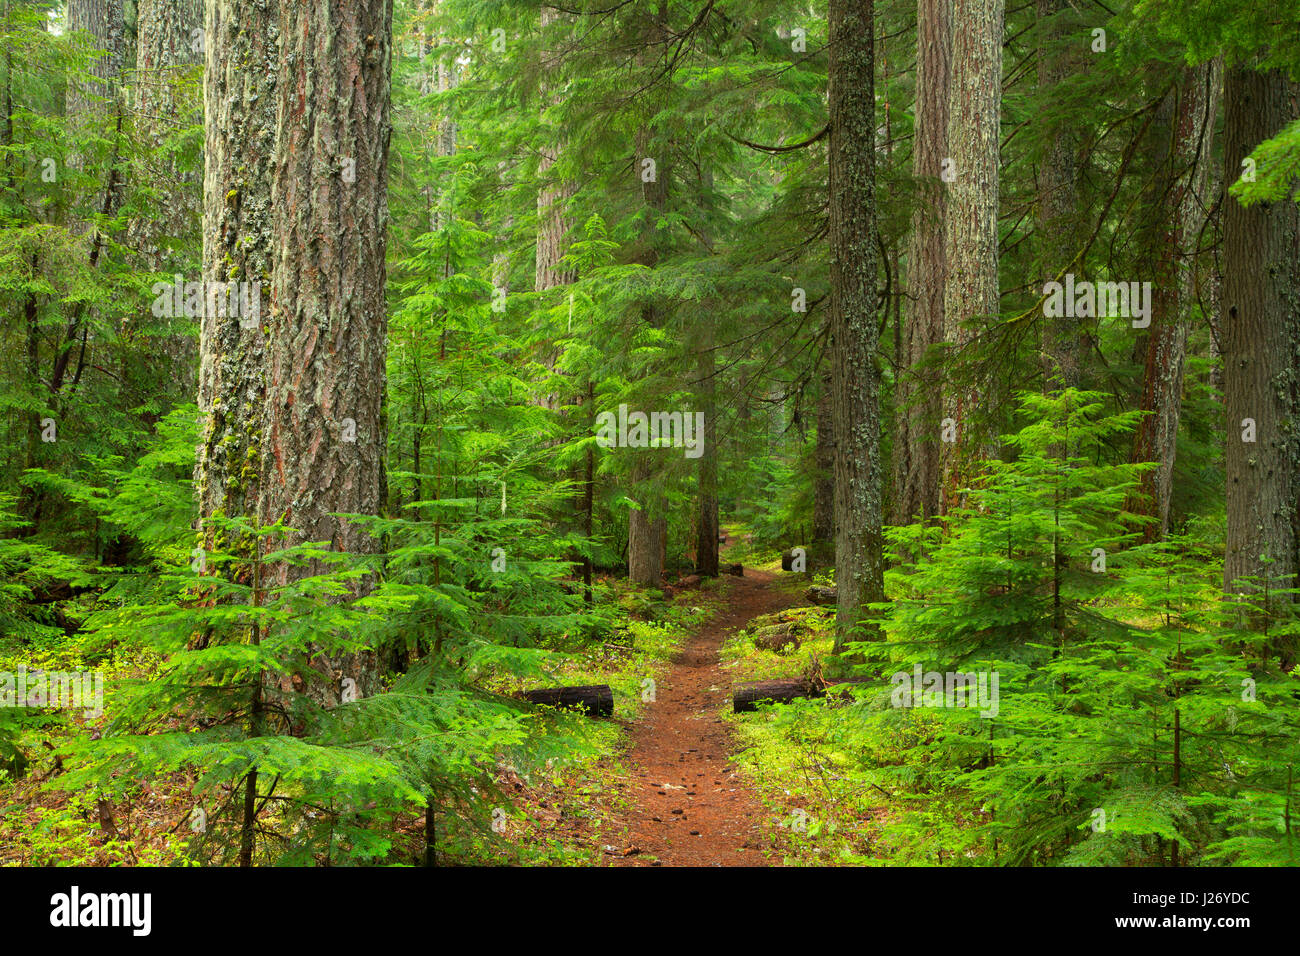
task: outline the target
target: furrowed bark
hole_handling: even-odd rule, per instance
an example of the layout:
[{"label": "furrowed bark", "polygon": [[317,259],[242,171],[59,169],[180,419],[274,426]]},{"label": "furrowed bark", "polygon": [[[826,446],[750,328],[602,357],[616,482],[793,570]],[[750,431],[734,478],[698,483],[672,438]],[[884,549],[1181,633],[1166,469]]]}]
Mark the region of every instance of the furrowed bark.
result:
[{"label": "furrowed bark", "polygon": [[813,518],[812,539],[814,544],[833,546],[835,534],[834,507],[834,435],[832,398],[833,390],[832,374],[828,365],[821,376],[816,412],[815,474],[813,488]]},{"label": "furrowed bark", "polygon": [[835,652],[840,654],[848,641],[866,638],[858,626],[870,615],[865,606],[884,598],[881,520],[882,467],[879,451],[879,370],[875,357],[879,334],[875,316],[877,256],[875,230],[873,35],[873,7],[870,0],[832,0],[829,10],[829,85],[830,133],[829,166],[833,399],[832,408],[835,435],[836,571],[838,606]]},{"label": "furrowed bark", "polygon": [[[379,514],[383,503],[385,436],[383,413],[387,320],[385,293],[392,0],[324,0],[312,5],[285,3],[279,8],[280,67],[275,100],[276,144],[271,193],[274,244],[266,372],[267,419],[262,442],[262,479],[259,506],[266,522],[282,521],[294,530],[286,543],[327,542],[332,551],[372,554],[379,544],[354,523],[330,513]],[[321,704],[338,703],[343,679],[352,677],[362,697],[379,690],[376,652],[328,654],[317,649],[311,664],[318,674],[306,691]],[[271,571],[278,584],[323,569],[280,563]],[[359,597],[374,585],[365,578],[353,587]]]},{"label": "furrowed bark", "polygon": [[1172,165],[1168,168],[1175,181],[1161,184],[1160,217],[1170,224],[1169,244],[1172,261],[1155,280],[1169,285],[1168,295],[1153,295],[1152,328],[1148,339],[1141,408],[1151,413],[1137,427],[1132,461],[1157,461],[1158,468],[1143,475],[1138,496],[1128,503],[1130,510],[1155,517],[1157,521],[1143,528],[1146,541],[1162,539],[1168,532],[1189,323],[1188,318],[1196,299],[1196,248],[1206,216],[1215,116],[1217,112],[1222,68],[1216,60],[1183,71],[1174,118]]},{"label": "furrowed bark", "polygon": [[254,327],[243,328],[238,315],[204,314],[200,328],[199,410],[203,418],[196,474],[204,549],[252,556],[251,542],[231,539],[217,527],[216,518],[257,520],[264,465],[261,453],[270,410],[266,396],[266,356],[274,245],[271,188],[276,140],[276,82],[279,72],[278,0],[219,0],[205,5],[205,158],[203,224],[203,281],[209,283],[237,281],[259,284],[263,312]]},{"label": "furrowed bark", "polygon": [[[1004,0],[953,0],[953,38],[948,135],[953,181],[949,184],[945,234],[945,255],[948,265],[944,305],[945,339],[963,351],[976,338],[979,319],[999,314],[998,253],[999,133]],[[977,460],[995,453],[991,440],[973,422],[978,409],[987,399],[987,388],[962,382],[951,387],[945,397],[945,416],[954,420],[957,441],[941,443],[944,510],[963,500],[961,490],[973,477]]]},{"label": "furrowed bark", "polygon": [[[1300,484],[1300,214],[1291,196],[1245,208],[1232,195],[1224,196],[1223,231],[1224,269],[1222,297],[1224,338],[1223,355],[1226,423],[1225,474],[1227,530],[1224,585],[1226,593],[1256,593],[1263,588],[1294,587],[1297,568],[1297,525]],[[1298,115],[1296,89],[1280,71],[1257,72],[1243,65],[1225,70],[1225,187],[1241,175],[1243,158]],[[1286,667],[1296,660],[1294,638],[1285,638],[1273,648]],[[1243,441],[1244,419],[1254,419],[1256,442]]]},{"label": "furrowed bark", "polygon": [[944,246],[947,188],[940,178],[948,153],[947,146],[951,57],[951,0],[919,0],[917,7],[917,51],[913,173],[922,190],[913,214],[908,253],[908,296],[911,306],[904,332],[903,362],[897,385],[898,431],[895,441],[894,498],[894,523],[905,524],[918,517],[928,522],[940,511],[940,473],[939,434],[943,408],[940,375],[921,364],[932,347],[944,341],[944,304],[947,267]]}]

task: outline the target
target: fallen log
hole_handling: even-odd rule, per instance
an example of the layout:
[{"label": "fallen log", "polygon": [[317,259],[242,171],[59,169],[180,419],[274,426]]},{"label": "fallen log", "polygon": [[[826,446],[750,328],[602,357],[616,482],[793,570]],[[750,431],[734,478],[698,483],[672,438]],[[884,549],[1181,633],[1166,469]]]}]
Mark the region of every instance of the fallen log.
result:
[{"label": "fallen log", "polygon": [[819,605],[824,605],[835,604],[837,601],[837,588],[812,585],[805,592],[805,597],[814,604]]},{"label": "fallen log", "polygon": [[760,703],[789,703],[796,699],[816,699],[826,697],[829,692],[832,696],[850,699],[852,694],[845,685],[868,682],[870,678],[848,678],[826,681],[824,687],[806,679],[761,681],[737,684],[733,692],[733,708],[735,712],[754,712]]},{"label": "fallen log", "polygon": [[737,684],[733,692],[733,708],[735,712],[753,712],[760,702],[789,703],[796,699],[818,698],[824,696],[824,690],[807,680],[772,680]]},{"label": "fallen log", "polygon": [[538,689],[524,692],[518,695],[523,699],[536,704],[567,708],[584,708],[588,716],[599,717],[609,717],[613,715],[613,694],[609,685],[580,685]]}]

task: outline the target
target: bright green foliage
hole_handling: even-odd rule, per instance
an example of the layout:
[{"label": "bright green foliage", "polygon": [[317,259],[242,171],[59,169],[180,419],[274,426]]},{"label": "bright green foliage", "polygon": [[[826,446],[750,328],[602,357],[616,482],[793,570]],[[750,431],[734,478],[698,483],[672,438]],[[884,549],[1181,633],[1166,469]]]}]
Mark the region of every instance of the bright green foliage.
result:
[{"label": "bright green foliage", "polygon": [[[817,702],[784,709],[776,724],[798,746],[822,749],[859,789],[873,785],[891,796],[893,815],[882,836],[892,862],[1023,865],[1279,864],[1293,862],[1294,838],[1288,831],[1297,726],[1296,675],[1281,674],[1261,656],[1266,637],[1235,628],[1244,611],[1219,597],[1221,571],[1205,542],[1192,535],[1171,537],[1165,544],[1136,546],[1116,517],[1142,466],[1099,464],[1102,449],[1133,426],[1133,414],[1104,415],[1097,395],[1069,391],[1055,396],[1025,395],[1021,409],[1030,424],[1008,439],[1018,458],[988,464],[988,476],[943,531],[899,528],[892,539],[903,555],[922,552],[915,561],[901,559],[890,573],[885,642],[857,646],[873,660],[863,671],[876,677],[847,709]],[[986,675],[984,689],[931,696],[907,693],[915,673]],[[1107,550],[1103,571],[1092,548]]]}]

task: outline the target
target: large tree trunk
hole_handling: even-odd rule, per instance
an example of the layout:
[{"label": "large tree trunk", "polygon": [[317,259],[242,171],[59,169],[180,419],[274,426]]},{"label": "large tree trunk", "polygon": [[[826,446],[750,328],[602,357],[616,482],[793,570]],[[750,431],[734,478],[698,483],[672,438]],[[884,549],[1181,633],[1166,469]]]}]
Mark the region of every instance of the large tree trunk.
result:
[{"label": "large tree trunk", "polygon": [[[295,528],[287,543],[328,542],[332,551],[373,553],[378,543],[357,526],[330,513],[379,514],[383,500],[386,430],[382,412],[386,377],[386,245],[392,0],[330,0],[310,5],[286,3],[280,8],[281,70],[277,92],[277,143],[271,193],[275,242],[273,263],[267,387],[268,425],[261,444],[263,517]],[[378,691],[377,655],[369,651],[331,657],[321,653],[312,661],[320,676],[310,693],[322,703],[337,703],[343,678],[352,677],[362,696]],[[275,575],[280,583],[322,569],[279,564]],[[363,594],[373,583],[363,579],[353,589]]]},{"label": "large tree trunk", "polygon": [[[953,0],[953,43],[948,140],[954,178],[950,185],[946,212],[945,255],[949,269],[945,286],[945,338],[959,347],[967,346],[977,334],[971,323],[981,317],[996,316],[999,311],[998,255],[999,131],[1004,0]],[[963,381],[956,384],[945,397],[945,414],[955,422],[956,442],[942,442],[943,505],[946,510],[961,498],[959,491],[973,476],[973,463],[996,452],[990,440],[974,427],[975,410],[990,399],[986,389]]]},{"label": "large tree trunk", "polygon": [[[1227,420],[1225,467],[1227,533],[1224,575],[1226,592],[1294,587],[1297,568],[1297,509],[1300,480],[1300,401],[1296,385],[1300,367],[1300,216],[1290,196],[1245,208],[1231,195],[1224,197],[1223,243],[1224,251],[1223,307],[1225,404]],[[1296,90],[1279,71],[1257,72],[1239,65],[1225,70],[1225,184],[1235,181],[1249,152],[1297,116]],[[1287,666],[1295,660],[1294,641],[1290,637],[1277,650]],[[1256,442],[1243,441],[1244,419],[1255,421]],[[1257,579],[1252,585],[1235,583],[1248,575]]]},{"label": "large tree trunk", "polygon": [[[70,32],[85,31],[93,37],[96,46],[105,53],[90,63],[86,71],[93,79],[86,81],[74,80],[68,84],[66,96],[66,111],[72,128],[82,134],[104,134],[102,126],[106,117],[121,104],[115,102],[124,61],[124,21],[122,0],[68,0],[68,28]],[[80,170],[84,157],[74,154],[69,163]],[[98,200],[94,204],[97,209],[102,202]]]},{"label": "large tree trunk", "polygon": [[[663,539],[666,535],[666,520],[662,513],[665,506],[662,492],[653,489],[651,483],[652,470],[649,463],[642,458],[633,465],[630,475],[634,495],[646,497],[645,503],[638,498],[639,507],[633,507],[629,513],[628,556],[628,578],[634,584],[657,587],[661,585],[664,567],[663,554]],[[632,449],[629,453],[641,456],[653,454],[654,450]]]},{"label": "large tree trunk", "polygon": [[[1038,206],[1036,228],[1040,253],[1039,276],[1041,282],[1058,281],[1063,274],[1072,269],[1082,243],[1078,229],[1077,182],[1079,173],[1077,134],[1074,128],[1075,110],[1053,103],[1047,114],[1055,119],[1046,136],[1046,149],[1037,174]],[[1038,0],[1037,10],[1039,22],[1038,82],[1041,91],[1052,97],[1076,65],[1078,34],[1062,27],[1059,19],[1066,6],[1063,0]],[[1044,378],[1047,388],[1079,388],[1084,332],[1078,319],[1064,316],[1050,318],[1043,316],[1042,321],[1042,349],[1046,366]]]},{"label": "large tree trunk", "polygon": [[917,51],[913,173],[924,191],[913,212],[908,254],[908,297],[912,307],[904,332],[904,364],[897,383],[898,432],[895,440],[894,521],[902,525],[918,517],[928,522],[940,512],[940,420],[942,416],[942,391],[936,370],[920,365],[930,349],[944,340],[944,308],[946,265],[944,246],[947,188],[941,179],[947,148],[951,46],[951,0],[919,0],[917,7]]},{"label": "large tree trunk", "polygon": [[858,626],[869,615],[864,605],[884,599],[881,517],[882,468],[879,451],[879,371],[876,358],[878,327],[875,320],[877,255],[875,242],[873,6],[870,0],[831,0],[829,11],[829,108],[830,124],[829,173],[829,228],[833,388],[832,410],[836,440],[835,452],[836,576],[839,599],[835,651],[842,652],[847,641],[865,639]]},{"label": "large tree trunk", "polygon": [[[650,449],[637,449],[629,451],[637,459],[630,472],[631,496],[641,505],[629,511],[628,553],[629,557],[629,578],[633,583],[658,587],[662,580],[667,535],[666,494],[653,486],[652,479],[655,473],[652,456],[663,452]],[[670,171],[667,155],[652,155],[651,144],[657,141],[650,127],[643,127],[638,131],[636,152],[638,171],[642,157],[656,160],[656,175],[652,181],[642,180],[642,199],[652,212],[642,239],[644,248],[637,261],[653,269],[658,263],[658,239],[654,222],[666,211]],[[652,305],[643,308],[643,321],[650,325],[657,325],[660,320],[659,310]],[[663,30],[662,9],[655,21],[656,29]]]},{"label": "large tree trunk", "polygon": [[149,150],[145,165],[160,196],[154,215],[135,224],[132,231],[141,245],[146,262],[157,272],[166,268],[167,258],[158,246],[160,236],[177,237],[185,234],[196,211],[189,184],[182,182],[175,162],[162,156],[164,142],[178,127],[195,121],[191,104],[181,102],[177,87],[187,71],[204,62],[193,32],[203,28],[204,14],[202,0],[138,0],[134,107],[142,136]]},{"label": "large tree trunk", "polygon": [[[267,0],[210,0],[207,6],[206,143],[204,279],[257,281],[270,290],[257,328],[242,329],[239,316],[204,316],[201,344],[200,403],[206,419],[197,472],[206,541],[214,542],[214,516],[245,517],[265,525],[279,520],[295,530],[284,543],[325,542],[334,550],[365,554],[375,547],[368,535],[331,512],[379,513],[383,488],[384,423],[381,417],[386,349],[385,258],[391,3],[387,0],[278,5]],[[379,690],[375,654],[316,656],[304,690],[320,703],[338,703],[343,678],[353,677],[362,696]],[[297,569],[283,563],[266,571],[272,586],[322,569],[312,565]]]},{"label": "large tree trunk", "polygon": [[[574,191],[571,180],[555,176],[554,166],[564,149],[564,134],[556,128],[553,141],[540,146],[537,173],[538,184],[537,207],[538,223],[535,244],[535,291],[540,292],[571,283],[576,279],[574,272],[561,264],[567,253],[572,222],[566,206]],[[542,363],[550,372],[554,372],[560,353],[553,340],[546,338],[540,342]],[[560,19],[560,13],[544,5],[540,12],[540,24],[544,35],[552,23]],[[561,395],[554,390],[542,395],[541,404],[554,411],[560,407]],[[539,95],[545,109],[555,97],[543,79],[539,85]],[[541,65],[543,77],[549,62],[545,51]]]},{"label": "large tree trunk", "polygon": [[278,3],[249,0],[223,0],[207,3],[205,14],[205,172],[203,226],[203,278],[206,283],[237,281],[260,283],[263,317],[256,327],[242,328],[239,316],[204,315],[200,329],[199,410],[204,415],[196,477],[205,548],[237,552],[236,542],[226,541],[212,522],[214,516],[257,521],[261,486],[270,459],[260,454],[270,411],[266,397],[266,305],[270,300],[274,240],[271,189],[276,133],[276,81],[279,74]]},{"label": "large tree trunk", "polygon": [[[109,156],[98,158],[103,165],[99,171],[86,170],[87,157],[74,151],[67,160],[70,167],[97,177],[103,186],[94,193],[86,211],[103,216],[112,216],[120,206],[122,191],[119,151],[122,130],[124,101],[120,89],[124,52],[124,28],[122,0],[70,0],[68,11],[69,30],[87,32],[93,36],[96,47],[105,52],[90,64],[87,71],[93,77],[90,81],[74,80],[67,85],[65,104],[69,127],[75,139],[106,136],[112,139],[113,146]],[[73,306],[60,346],[55,353],[49,383],[57,415],[61,401],[61,394],[74,352],[78,355],[74,380],[78,380],[84,364],[89,333],[85,317],[87,306],[84,301]],[[89,236],[89,265],[95,268],[108,239],[96,228],[85,229],[85,223],[74,223],[74,229]]]},{"label": "large tree trunk", "polygon": [[[572,283],[575,277],[573,271],[562,265],[562,260],[568,251],[568,242],[572,221],[565,206],[573,193],[573,183],[566,179],[556,179],[552,168],[564,148],[563,136],[557,131],[557,143],[544,145],[540,149],[537,174],[539,185],[537,201],[538,225],[536,240],[535,289],[541,291]],[[549,8],[543,8],[543,23],[548,22]],[[547,95],[544,85],[541,94]]]},{"label": "large tree trunk", "polygon": [[1149,413],[1139,425],[1135,436],[1133,461],[1157,461],[1158,469],[1144,473],[1137,498],[1129,503],[1129,510],[1156,518],[1142,530],[1147,541],[1162,539],[1168,530],[1173,471],[1181,404],[1190,309],[1195,300],[1195,254],[1205,216],[1215,117],[1218,107],[1222,65],[1216,60],[1185,70],[1177,92],[1177,104],[1173,111],[1173,142],[1165,176],[1157,176],[1149,207],[1156,222],[1152,223],[1162,240],[1162,261],[1153,275],[1152,324],[1147,343],[1141,408]]}]

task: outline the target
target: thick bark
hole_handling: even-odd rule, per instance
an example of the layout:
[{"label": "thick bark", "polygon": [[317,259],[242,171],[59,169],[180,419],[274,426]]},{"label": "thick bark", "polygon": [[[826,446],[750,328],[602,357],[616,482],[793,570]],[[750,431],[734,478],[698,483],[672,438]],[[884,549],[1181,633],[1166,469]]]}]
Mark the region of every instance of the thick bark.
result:
[{"label": "thick bark", "polygon": [[[646,496],[647,502],[641,507],[634,507],[629,511],[628,570],[629,580],[635,584],[657,587],[661,585],[664,570],[663,541],[666,536],[666,519],[662,513],[665,506],[663,493],[651,486],[652,472],[648,461],[640,460],[632,468],[630,479],[636,495]],[[632,449],[631,453],[641,455],[653,454],[652,450]]]},{"label": "thick bark", "polygon": [[[999,131],[1004,0],[954,0],[948,141],[953,175],[946,208],[945,255],[949,267],[944,294],[945,339],[960,348],[968,345],[977,334],[972,325],[981,317],[995,316],[999,310],[998,257]],[[971,479],[975,462],[994,453],[990,440],[974,427],[975,410],[988,402],[987,389],[961,381],[945,397],[945,416],[954,419],[957,441],[941,443],[943,506],[945,510],[960,499],[960,489]]]},{"label": "thick bark", "polygon": [[[1297,506],[1300,481],[1300,220],[1297,204],[1289,197],[1245,208],[1231,195],[1224,197],[1223,353],[1227,433],[1225,460],[1227,534],[1224,575],[1226,592],[1253,591],[1267,584],[1269,588],[1294,587],[1297,568]],[[1225,180],[1229,185],[1239,174],[1247,154],[1298,115],[1296,90],[1279,71],[1257,72],[1239,65],[1225,70]],[[1255,420],[1256,442],[1243,441],[1243,419]],[[1286,664],[1296,660],[1292,640],[1277,649]],[[1256,579],[1253,584],[1236,584],[1247,575]]]},{"label": "thick bark", "polygon": [[68,27],[71,32],[84,31],[94,38],[96,47],[105,53],[87,65],[86,71],[92,79],[71,81],[67,88],[66,107],[71,124],[83,130],[94,130],[111,108],[104,101],[115,97],[124,61],[124,24],[122,0],[68,0]]},{"label": "thick bark", "polygon": [[1143,475],[1138,495],[1128,509],[1157,519],[1142,529],[1146,540],[1162,539],[1168,530],[1173,471],[1180,414],[1188,330],[1188,316],[1195,301],[1195,250],[1205,220],[1214,123],[1218,105],[1221,65],[1215,60],[1184,71],[1173,110],[1173,142],[1164,176],[1158,176],[1150,206],[1158,227],[1163,259],[1153,276],[1152,324],[1147,343],[1141,408],[1149,413],[1139,425],[1135,436],[1133,461],[1157,461],[1158,468]]},{"label": "thick bark", "polygon": [[536,242],[535,289],[541,291],[574,282],[573,271],[560,264],[568,249],[568,235],[573,225],[565,207],[573,192],[573,184],[566,180],[551,182],[552,170],[564,145],[542,147],[538,168],[539,181],[543,184],[539,190],[537,202],[538,214],[538,229]]},{"label": "thick bark", "polygon": [[[330,513],[379,514],[383,503],[385,432],[383,415],[387,319],[385,292],[392,0],[331,0],[311,5],[285,3],[280,9],[281,67],[277,91],[277,132],[271,196],[275,239],[267,363],[268,421],[262,444],[261,511],[266,521],[282,520],[295,530],[288,542],[328,542],[331,550],[362,554],[376,551],[377,543],[359,527]],[[353,677],[363,697],[379,690],[375,653],[317,655],[312,664],[321,673],[312,695],[331,705],[339,700],[342,678]],[[273,574],[280,583],[321,569],[280,564]],[[354,589],[364,593],[372,583],[363,579]]]},{"label": "thick bark", "polygon": [[255,328],[243,328],[238,316],[204,315],[200,330],[199,409],[204,416],[196,476],[205,548],[236,551],[243,546],[219,533],[211,518],[258,520],[258,502],[266,464],[260,452],[271,409],[266,398],[266,327],[274,246],[271,190],[276,131],[276,80],[279,74],[278,0],[223,0],[207,4],[205,12],[205,171],[203,225],[203,278],[206,283],[237,281],[260,283],[263,316]]},{"label": "thick bark", "polygon": [[944,227],[947,199],[945,186],[940,178],[947,149],[951,47],[951,0],[919,0],[917,7],[917,56],[914,119],[913,173],[922,191],[913,215],[908,253],[908,298],[912,306],[904,331],[903,363],[897,386],[898,427],[894,448],[894,520],[901,525],[919,517],[928,522],[940,512],[939,432],[942,415],[942,392],[937,371],[921,365],[930,349],[944,340],[944,302],[947,265],[944,252]]},{"label": "thick bark", "polygon": [[839,595],[835,651],[843,652],[846,641],[863,639],[858,626],[868,615],[864,605],[884,599],[881,517],[882,468],[879,451],[879,371],[876,358],[878,327],[875,320],[877,255],[875,240],[873,10],[871,0],[831,0],[829,11],[829,113],[830,117],[829,184],[830,222],[829,227],[833,389],[832,410],[836,440],[835,452],[836,578]]},{"label": "thick bark", "polygon": [[[391,0],[282,6],[270,0],[215,0],[206,6],[207,106],[204,279],[261,281],[265,305],[257,328],[243,329],[238,316],[204,316],[201,341],[200,406],[206,417],[197,473],[207,543],[238,550],[238,543],[218,540],[214,516],[245,517],[265,525],[279,520],[295,530],[284,544],[325,541],[334,551],[371,552],[375,544],[360,529],[331,512],[378,513],[382,501],[384,432],[382,416],[386,346],[385,257]],[[352,677],[363,696],[379,690],[375,655],[315,655],[305,690],[321,703],[338,703],[343,678]],[[266,569],[272,586],[321,569],[281,565]]]},{"label": "thick bark", "polygon": [[147,148],[146,168],[159,193],[159,201],[155,214],[133,225],[132,234],[139,244],[150,268],[162,272],[167,260],[158,247],[159,236],[180,236],[189,228],[190,220],[197,211],[191,198],[196,191],[182,181],[175,162],[162,156],[164,140],[179,127],[195,120],[189,113],[190,104],[182,102],[177,87],[185,72],[203,63],[203,54],[195,49],[192,32],[203,28],[204,14],[202,0],[141,0],[138,4],[134,110],[137,124]]},{"label": "thick bark", "polygon": [[[537,178],[540,185],[537,200],[538,226],[536,242],[535,289],[539,291],[574,282],[574,274],[561,265],[561,260],[568,250],[568,236],[573,224],[566,205],[575,190],[571,180],[554,176],[552,169],[565,147],[564,135],[558,128],[554,134],[554,141],[544,144],[540,149]],[[563,16],[552,7],[542,6],[540,12],[540,25],[544,34]],[[539,96],[545,109],[559,98],[544,79],[539,83]],[[544,77],[553,60],[544,52],[542,67]]]},{"label": "thick bark", "polygon": [[[574,272],[560,264],[567,253],[572,221],[566,206],[574,191],[573,182],[555,175],[554,167],[565,147],[563,132],[556,128],[553,140],[540,146],[537,174],[538,182],[534,290],[540,292],[572,283],[576,277]],[[552,374],[555,370],[562,352],[553,339],[546,337],[539,342],[540,359],[543,366]],[[556,389],[540,394],[540,404],[554,412],[560,408],[563,397]],[[552,8],[543,6],[540,13],[540,24],[544,34],[561,15]],[[543,114],[557,97],[543,79],[539,85],[539,96],[542,102]],[[543,77],[548,61],[547,55],[543,54]]]},{"label": "thick bark", "polygon": [[[86,72],[90,78],[73,80],[68,84],[65,104],[70,126],[76,136],[103,135],[110,116],[119,118],[123,103],[119,94],[124,57],[124,40],[125,26],[122,0],[68,0],[68,27],[70,31],[84,31],[92,36],[96,47],[104,53],[87,65]],[[120,204],[121,192],[111,171],[105,176],[108,198],[100,191],[90,204],[92,209],[111,213]],[[73,168],[84,169],[86,157],[74,152],[68,159]],[[116,148],[107,168],[113,169],[117,161]]]}]

